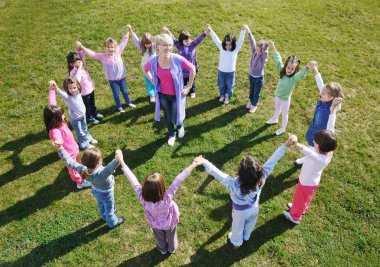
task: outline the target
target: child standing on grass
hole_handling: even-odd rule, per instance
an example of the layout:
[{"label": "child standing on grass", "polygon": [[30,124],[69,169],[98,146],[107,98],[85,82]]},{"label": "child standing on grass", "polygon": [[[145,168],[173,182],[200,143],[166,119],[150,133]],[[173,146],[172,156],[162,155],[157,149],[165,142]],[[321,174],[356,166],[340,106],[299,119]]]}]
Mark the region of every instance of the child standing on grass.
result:
[{"label": "child standing on grass", "polygon": [[[309,204],[319,185],[323,169],[327,167],[331,160],[333,152],[337,146],[337,140],[333,131],[323,130],[317,132],[314,137],[314,148],[309,148],[304,145],[297,143],[297,139],[294,135],[295,145],[300,152],[305,155],[298,182],[292,203],[287,203],[290,210],[289,212],[285,211],[283,213],[286,219],[287,219],[295,224],[299,224],[301,222],[302,216],[308,209]],[[335,116],[335,106],[332,112]],[[332,119],[335,123],[335,118]]]},{"label": "child standing on grass", "polygon": [[[54,141],[63,140],[64,144],[63,145],[69,156],[73,161],[79,161],[78,156],[79,152],[79,148],[77,143],[76,143],[73,135],[65,122],[64,111],[62,108],[56,105],[55,92],[53,97],[49,97],[49,105],[45,107],[43,117],[44,115],[44,122],[47,130],[49,134],[50,139]],[[77,185],[77,189],[80,189],[91,186],[91,183],[81,178],[78,172],[70,168],[67,164],[66,166],[68,169],[71,178]]]},{"label": "child standing on grass", "polygon": [[[193,41],[189,32],[185,30],[180,33],[178,40],[177,40],[167,27],[163,27],[163,32],[169,34],[172,38],[177,49],[179,54],[185,58],[196,67],[196,74],[199,71],[197,63],[196,52],[196,46],[200,44],[207,35],[209,33],[209,29],[206,27],[205,31],[201,34]],[[183,73],[183,78],[185,87],[189,81],[189,73],[186,69],[182,69]],[[195,98],[195,79],[189,93],[191,98]]]},{"label": "child standing on grass", "polygon": [[75,76],[81,85],[81,92],[82,98],[86,108],[86,120],[94,125],[99,124],[99,120],[103,119],[103,115],[97,112],[95,104],[95,99],[94,84],[90,77],[89,73],[85,64],[85,60],[84,55],[82,50],[78,50],[78,52],[69,52],[67,56],[67,62],[68,66],[69,76]]},{"label": "child standing on grass", "polygon": [[123,171],[135,191],[140,202],[143,206],[146,219],[153,231],[156,241],[157,249],[163,254],[169,253],[174,254],[178,246],[177,235],[177,225],[179,221],[179,210],[177,204],[173,201],[174,196],[180,185],[190,174],[193,169],[200,164],[195,161],[176,177],[166,192],[162,176],[158,173],[152,173],[146,177],[142,185],[141,186],[136,177],[125,163],[121,154],[117,159],[121,165]]},{"label": "child standing on grass", "polygon": [[251,48],[252,55],[250,61],[250,69],[249,80],[250,88],[249,101],[247,105],[247,109],[249,109],[249,113],[253,113],[256,111],[259,100],[261,89],[263,85],[264,81],[264,69],[266,65],[268,58],[268,45],[265,41],[261,40],[256,43],[256,42],[248,26],[246,28],[247,30]]},{"label": "child standing on grass", "polygon": [[[156,46],[154,42],[153,44],[153,38],[151,34],[147,32],[143,34],[140,41],[130,25],[128,25],[129,31],[132,37],[133,41],[139,50],[141,54],[142,58],[141,63],[142,68],[144,67],[145,63],[149,61],[151,59],[156,56]],[[146,87],[147,92],[149,97],[149,102],[151,103],[155,103],[156,99],[155,98],[155,90],[154,86],[150,80],[148,79],[143,70],[143,77]]]},{"label": "child standing on grass", "polygon": [[98,148],[92,148],[85,151],[82,156],[81,161],[84,165],[79,164],[78,162],[72,159],[63,146],[64,142],[61,140],[56,140],[53,144],[57,149],[60,156],[69,168],[74,169],[85,179],[92,182],[92,192],[97,201],[99,211],[102,218],[111,229],[121,224],[125,221],[125,217],[123,216],[119,218],[115,215],[114,198],[114,185],[115,183],[113,174],[119,165],[118,161],[115,160],[122,153],[121,150],[115,150],[115,158],[106,167],[102,166],[103,160],[102,154]]},{"label": "child standing on grass", "polygon": [[79,42],[77,42],[77,49],[82,50],[88,55],[93,58],[101,60],[103,67],[104,72],[106,77],[110,84],[112,91],[114,100],[116,104],[116,107],[120,113],[124,113],[124,109],[122,107],[119,96],[120,92],[121,92],[126,103],[128,107],[133,108],[137,107],[130,101],[127,89],[126,82],[126,68],[122,59],[121,55],[124,50],[129,38],[129,29],[127,26],[127,31],[119,45],[117,43],[113,38],[107,38],[104,42],[104,48],[107,53],[96,53],[85,47]]},{"label": "child standing on grass", "polygon": [[239,248],[243,243],[244,241],[248,241],[257,221],[259,209],[259,198],[263,187],[267,179],[273,170],[278,161],[282,158],[286,151],[287,147],[293,145],[294,141],[291,137],[286,142],[277,149],[262,167],[253,157],[245,157],[241,160],[237,176],[236,178],[232,178],[227,174],[222,172],[210,162],[200,156],[194,160],[195,164],[203,164],[208,174],[213,176],[220,182],[227,187],[230,192],[230,197],[233,203],[232,212],[232,232],[228,235],[227,240],[235,249]]},{"label": "child standing on grass", "polygon": [[53,103],[56,102],[54,92],[58,92],[58,93],[63,99],[66,103],[68,107],[69,111],[70,123],[74,129],[77,137],[80,149],[84,150],[92,147],[99,142],[92,137],[88,131],[87,127],[86,118],[86,109],[82,98],[80,94],[81,90],[81,85],[75,77],[69,77],[64,80],[63,86],[65,91],[60,90],[56,85],[55,81],[49,81],[50,89],[51,93],[48,96],[52,98],[49,103]]},{"label": "child standing on grass", "polygon": [[225,104],[229,104],[229,99],[232,97],[234,89],[235,81],[235,74],[237,55],[242,46],[244,41],[245,33],[247,26],[244,24],[240,34],[239,40],[236,43],[236,38],[231,34],[227,34],[221,42],[215,32],[211,28],[207,23],[206,27],[210,34],[214,42],[217,46],[220,52],[219,62],[218,69],[218,85],[220,93],[220,97],[219,101]]},{"label": "child standing on grass", "polygon": [[289,56],[283,65],[282,60],[280,53],[276,49],[272,40],[268,42],[272,47],[274,52],[273,57],[277,68],[280,72],[280,78],[277,85],[275,92],[275,109],[273,117],[269,119],[266,123],[270,125],[278,123],[278,117],[282,112],[282,124],[280,129],[275,132],[276,135],[280,135],[285,132],[288,121],[288,114],[290,106],[291,96],[297,82],[305,78],[308,70],[308,66],[299,70],[299,64],[302,62],[294,56]]}]

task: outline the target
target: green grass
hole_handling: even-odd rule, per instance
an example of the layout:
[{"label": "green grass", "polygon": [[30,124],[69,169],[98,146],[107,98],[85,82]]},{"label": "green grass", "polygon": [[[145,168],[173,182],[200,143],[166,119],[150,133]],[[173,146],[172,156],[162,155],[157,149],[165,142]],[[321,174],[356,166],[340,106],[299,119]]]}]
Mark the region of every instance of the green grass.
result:
[{"label": "green grass", "polygon": [[[379,167],[380,137],[379,80],[380,6],[378,1],[237,1],[117,1],[15,1],[1,0],[0,5],[0,89],[0,266],[31,266],[74,266],[163,265],[226,266],[234,264],[240,266],[379,266]],[[102,51],[102,40],[110,35],[119,41],[129,23],[138,34],[147,31],[157,35],[165,24],[174,34],[185,28],[194,36],[202,32],[209,22],[221,39],[228,32],[238,35],[242,24],[248,24],[257,39],[273,39],[284,58],[295,53],[304,62],[316,59],[325,82],[336,81],[342,84],[346,97],[337,120],[339,147],[330,165],[323,173],[321,184],[302,223],[292,228],[282,217],[281,213],[293,195],[299,172],[291,165],[298,154],[291,149],[276,167],[262,192],[259,219],[249,244],[236,252],[224,243],[231,226],[231,204],[227,190],[199,168],[182,184],[175,198],[182,214],[178,227],[179,249],[175,255],[165,258],[155,252],[155,242],[134,192],[119,169],[116,174],[115,197],[119,215],[125,215],[127,220],[122,226],[111,231],[100,221],[95,200],[89,190],[77,191],[66,170],[50,143],[42,121],[42,111],[47,102],[47,80],[55,79],[60,84],[67,73],[65,59],[66,53],[74,49],[76,39],[95,51]],[[273,114],[273,94],[278,77],[270,52],[260,106],[253,116],[245,110],[248,93],[249,44],[247,38],[237,60],[235,96],[227,107],[219,105],[216,98],[218,91],[216,86],[218,50],[208,36],[197,50],[200,71],[197,80],[197,98],[187,101],[186,137],[171,148],[166,145],[166,130],[163,123],[154,123],[153,107],[146,102],[146,93],[140,69],[140,57],[133,43],[129,42],[123,56],[127,69],[127,83],[131,98],[137,103],[137,108],[120,115],[115,113],[112,95],[99,62],[88,59],[89,72],[96,85],[97,106],[106,117],[103,123],[90,129],[91,134],[100,141],[99,146],[109,163],[116,148],[121,148],[129,165],[140,181],[153,170],[163,175],[167,186],[198,154],[202,154],[223,170],[233,175],[242,156],[252,155],[263,163],[284,140],[286,136],[274,137],[275,127],[265,127],[264,122]],[[288,131],[297,134],[302,142],[319,96],[312,74],[308,74],[307,78],[298,84],[292,98]]]}]

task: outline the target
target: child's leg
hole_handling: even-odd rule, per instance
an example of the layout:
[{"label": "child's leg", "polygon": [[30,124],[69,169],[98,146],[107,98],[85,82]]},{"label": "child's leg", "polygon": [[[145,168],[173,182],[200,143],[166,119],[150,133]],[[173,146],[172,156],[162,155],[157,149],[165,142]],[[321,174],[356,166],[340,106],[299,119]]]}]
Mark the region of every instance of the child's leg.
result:
[{"label": "child's leg", "polygon": [[94,91],[89,94],[89,104],[91,112],[91,116],[94,118],[98,115],[96,107],[95,102],[95,91]]},{"label": "child's leg", "polygon": [[115,103],[118,110],[122,109],[122,107],[119,97],[119,88],[118,81],[113,81],[109,80],[109,81],[111,88],[114,100]]},{"label": "child's leg", "polygon": [[86,120],[89,121],[91,119],[92,115],[92,107],[90,103],[90,99],[91,95],[90,97],[91,94],[90,94],[83,96],[82,94],[82,99],[86,109]]},{"label": "child's leg", "polygon": [[257,106],[259,101],[259,98],[262,86],[263,86],[264,77],[262,75],[261,77],[253,78],[254,79],[253,88],[253,95],[251,103],[252,105]]},{"label": "child's leg", "polygon": [[99,192],[100,197],[100,201],[101,201],[104,207],[104,214],[107,225],[111,228],[115,227],[117,225],[118,221],[118,219],[114,213],[115,208],[114,207],[114,192],[113,190],[109,192]]},{"label": "child's leg", "polygon": [[243,241],[243,233],[245,222],[245,220],[244,211],[239,211],[232,209],[232,220],[233,218],[232,225],[232,233],[230,237],[229,238],[231,242],[233,245],[238,247],[242,245]]},{"label": "child's leg", "polygon": [[131,103],[128,93],[126,83],[126,78],[123,78],[123,79],[119,81],[120,90],[122,94],[126,104],[129,105]]},{"label": "child's leg", "polygon": [[[73,181],[78,184],[82,184],[83,182],[83,180],[80,175],[77,171],[68,167],[68,165],[66,165],[67,168],[69,172],[69,174],[72,180]],[[79,161],[79,160],[77,156],[76,158],[74,158],[78,163]]]},{"label": "child's leg", "polygon": [[[251,104],[251,106],[254,101],[254,76],[253,78],[250,74],[249,77],[249,82],[250,88],[249,99]],[[249,106],[246,107],[249,108]]]},{"label": "child's leg", "polygon": [[311,200],[318,186],[303,186],[299,181],[298,183],[294,195],[292,203],[292,207],[289,212],[294,221],[301,221],[302,218],[302,214],[306,211]]},{"label": "child's leg", "polygon": [[155,94],[155,89],[153,85],[149,79],[144,75],[143,76],[143,77],[146,87],[147,92],[149,96],[154,96]]},{"label": "child's leg", "polygon": [[76,120],[70,120],[70,123],[74,129],[78,140],[79,145],[81,149],[87,149],[93,139],[91,135],[88,133],[87,129],[87,125],[85,121],[85,120],[84,116],[83,118]]},{"label": "child's leg", "polygon": [[280,114],[282,110],[281,101],[278,97],[275,96],[275,110],[273,118],[277,121]]},{"label": "child's leg", "polygon": [[160,252],[164,254],[167,253],[168,249],[167,246],[165,230],[158,229],[152,228],[156,241],[157,248]]},{"label": "child's leg", "polygon": [[235,72],[228,72],[226,76],[226,93],[229,97],[230,99],[233,95],[235,82]]},{"label": "child's leg", "polygon": [[102,192],[97,191],[93,189],[92,188],[92,192],[97,201],[98,209],[101,216],[104,221],[106,221],[105,210],[103,203],[101,200],[101,196],[99,194]]},{"label": "child's leg", "polygon": [[171,113],[170,100],[170,96],[163,94],[160,93],[159,96],[160,105],[164,112],[165,120],[166,125],[169,133],[169,136],[174,137],[175,137],[176,133],[175,132],[174,123],[172,123],[172,119],[173,115]]},{"label": "child's leg", "polygon": [[251,234],[256,224],[258,216],[259,211],[259,207],[254,207],[248,210],[250,214],[246,221],[245,222],[243,234],[243,240],[247,241],[248,240],[249,240]]},{"label": "child's leg", "polygon": [[226,93],[226,73],[219,70],[218,71],[218,79],[217,81],[220,94],[220,98],[221,97],[225,98],[224,97]]},{"label": "child's leg", "polygon": [[286,129],[286,128],[288,121],[288,114],[290,106],[290,98],[287,100],[280,100],[281,102],[282,119],[282,127],[280,128]]},{"label": "child's leg", "polygon": [[165,231],[166,235],[167,243],[167,249],[169,253],[172,253],[177,249],[178,245],[177,234],[176,229],[176,225],[173,229]]}]

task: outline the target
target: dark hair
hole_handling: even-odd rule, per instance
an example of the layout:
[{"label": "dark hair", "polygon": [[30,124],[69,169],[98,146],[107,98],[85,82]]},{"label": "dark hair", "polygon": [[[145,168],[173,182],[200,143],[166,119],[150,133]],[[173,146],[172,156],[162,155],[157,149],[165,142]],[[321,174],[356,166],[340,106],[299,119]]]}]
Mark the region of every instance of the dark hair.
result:
[{"label": "dark hair", "polygon": [[64,89],[68,95],[73,95],[69,92],[68,88],[70,84],[77,84],[78,90],[80,93],[81,91],[81,86],[78,80],[73,76],[68,76],[70,77],[65,78],[63,82],[63,87]]},{"label": "dark hair", "polygon": [[226,43],[227,41],[231,42],[232,47],[231,50],[232,52],[236,47],[236,40],[235,36],[231,34],[227,34],[224,38],[222,42],[222,46],[225,51],[226,49]]},{"label": "dark hair", "polygon": [[178,40],[181,46],[185,45],[183,43],[183,41],[189,39],[191,36],[189,32],[185,30],[180,32]]},{"label": "dark hair", "polygon": [[[146,50],[147,50],[145,46],[147,44],[152,44],[152,38],[153,38],[151,34],[146,32],[146,33],[143,34],[141,40],[141,55],[143,56]],[[152,55],[153,51],[152,46],[150,49],[149,47],[148,54],[151,55]]]},{"label": "dark hair", "polygon": [[63,113],[64,115],[64,110],[59,106],[51,106],[49,105],[44,108],[43,116],[46,129],[48,132],[52,129],[57,127],[61,125],[64,121],[62,117]]},{"label": "dark hair", "polygon": [[67,56],[66,56],[69,75],[70,75],[70,71],[74,68],[71,64],[77,62],[75,61],[81,60],[80,55],[78,53],[74,52],[69,52]]},{"label": "dark hair", "polygon": [[319,149],[319,151],[323,153],[327,153],[333,151],[337,148],[337,139],[335,133],[331,131],[327,130],[322,130],[315,133],[314,140],[317,145],[318,143]]},{"label": "dark hair", "polygon": [[[103,158],[101,151],[98,148],[94,147],[95,148],[90,148],[85,150],[83,153],[81,160],[82,164],[86,166],[88,169],[92,169],[96,168],[100,161],[101,162]],[[85,169],[81,172],[81,176],[83,179],[87,179],[89,175],[88,171],[89,170]]]},{"label": "dark hair", "polygon": [[293,74],[287,77],[291,77],[299,71],[299,66],[301,62],[296,56],[289,56],[286,61],[283,67],[280,72],[280,78],[283,78],[284,75],[286,75],[286,68],[289,63],[292,64],[297,64],[295,70]]},{"label": "dark hair", "polygon": [[147,201],[155,203],[164,199],[164,194],[166,190],[165,187],[162,176],[158,173],[152,173],[146,177],[142,185],[142,194],[145,201]]},{"label": "dark hair", "polygon": [[248,194],[250,191],[256,189],[257,186],[262,188],[263,184],[263,179],[262,181],[263,174],[263,170],[262,166],[251,157],[245,157],[241,160],[238,172],[238,179],[240,183],[240,186],[241,194],[244,195]]}]

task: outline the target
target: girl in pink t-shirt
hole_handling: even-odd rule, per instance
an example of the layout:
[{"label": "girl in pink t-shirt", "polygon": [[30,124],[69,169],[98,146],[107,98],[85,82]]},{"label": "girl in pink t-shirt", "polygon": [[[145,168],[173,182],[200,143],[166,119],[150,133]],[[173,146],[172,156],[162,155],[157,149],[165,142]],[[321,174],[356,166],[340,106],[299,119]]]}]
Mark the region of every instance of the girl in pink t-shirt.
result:
[{"label": "girl in pink t-shirt", "polygon": [[[45,107],[43,115],[45,125],[49,135],[50,139],[54,141],[59,140],[64,140],[63,148],[71,155],[69,156],[79,162],[78,156],[79,152],[79,147],[75,140],[73,135],[67,125],[65,119],[64,114],[64,110],[60,106],[54,105],[49,105]],[[77,188],[80,189],[91,186],[91,183],[87,181],[82,179],[79,173],[72,169],[67,166],[71,179],[77,184]]]}]

